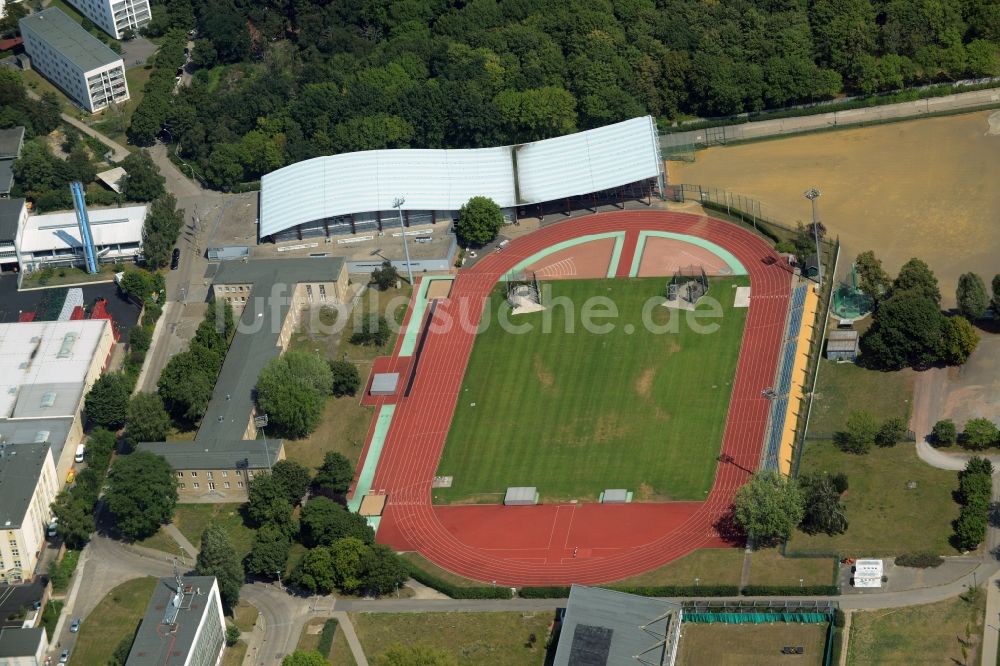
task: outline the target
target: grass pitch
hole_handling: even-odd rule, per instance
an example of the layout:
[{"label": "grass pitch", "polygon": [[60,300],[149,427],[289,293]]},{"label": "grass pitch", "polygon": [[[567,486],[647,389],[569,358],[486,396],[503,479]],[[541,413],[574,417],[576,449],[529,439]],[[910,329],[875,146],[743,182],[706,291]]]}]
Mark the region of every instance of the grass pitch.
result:
[{"label": "grass pitch", "polygon": [[[823,664],[826,636],[829,627],[824,624],[779,623],[752,625],[735,625],[684,623],[682,627],[682,634],[677,661],[678,666],[770,666],[774,664],[792,666],[810,666]],[[784,646],[801,646],[805,648],[803,655],[785,655],[780,652]]]},{"label": "grass pitch", "polygon": [[[699,324],[718,324],[715,332],[701,333],[688,323],[687,314],[662,307],[665,279],[555,281],[544,285],[547,311],[509,318],[515,325],[532,324],[531,332],[515,335],[496,324],[496,313],[510,314],[500,288],[489,301],[491,324],[477,335],[437,474],[454,477],[452,487],[433,490],[436,502],[497,502],[508,486],[536,486],[544,500],[595,500],[604,488],[628,488],[638,500],[702,500],[712,485],[732,390],[732,385],[747,310],[732,308],[735,286],[748,284],[747,277],[711,279],[709,297],[718,300],[721,317],[698,319]],[[607,297],[616,305],[618,317],[593,320],[612,329],[604,334],[589,332],[582,326],[584,304],[593,296]],[[644,305],[651,323],[671,330],[653,331],[643,323]],[[699,311],[708,310],[703,299]],[[567,319],[574,325],[567,333]]]}]

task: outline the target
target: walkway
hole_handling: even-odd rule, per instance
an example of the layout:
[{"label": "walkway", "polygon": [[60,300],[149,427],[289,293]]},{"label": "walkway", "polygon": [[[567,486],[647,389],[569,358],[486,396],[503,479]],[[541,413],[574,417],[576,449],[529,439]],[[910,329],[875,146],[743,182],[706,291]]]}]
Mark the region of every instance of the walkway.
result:
[{"label": "walkway", "polygon": [[131,153],[128,149],[101,133],[95,130],[81,121],[67,114],[63,113],[61,115],[62,120],[78,129],[82,132],[97,139],[107,146],[112,152],[111,161],[117,163],[121,162]]}]

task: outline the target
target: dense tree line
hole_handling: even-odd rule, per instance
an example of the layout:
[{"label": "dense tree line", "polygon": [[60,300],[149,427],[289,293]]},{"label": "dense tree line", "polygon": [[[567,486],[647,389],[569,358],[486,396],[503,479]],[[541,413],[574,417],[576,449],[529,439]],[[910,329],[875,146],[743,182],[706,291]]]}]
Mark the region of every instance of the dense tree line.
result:
[{"label": "dense tree line", "polygon": [[176,51],[172,46],[160,89],[142,103],[129,133],[134,141],[151,141],[165,123],[185,160],[196,162],[211,185],[228,187],[289,163],[329,153],[388,147],[473,147],[529,141],[594,127],[648,113],[667,120],[690,114],[723,115],[832,98],[842,92],[868,93],[941,80],[996,74],[1000,14],[989,0],[954,3],[943,0],[721,0],[554,1],[522,0],[452,3],[430,0],[395,3],[385,0],[333,3],[317,0],[224,1],[176,0],[156,9],[149,33],[172,36],[193,28],[199,32],[192,59],[200,68],[192,85],[169,97]]}]

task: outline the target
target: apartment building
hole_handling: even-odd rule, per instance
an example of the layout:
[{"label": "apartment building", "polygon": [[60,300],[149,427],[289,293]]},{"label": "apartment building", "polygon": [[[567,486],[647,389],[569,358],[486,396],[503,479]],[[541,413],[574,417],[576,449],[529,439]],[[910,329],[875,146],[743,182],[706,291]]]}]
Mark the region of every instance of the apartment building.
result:
[{"label": "apartment building", "polygon": [[149,0],[67,0],[70,4],[92,21],[102,30],[116,39],[122,39],[126,32],[130,30],[137,32],[143,26],[151,21],[151,13]]},{"label": "apartment building", "polygon": [[36,444],[0,444],[0,581],[13,585],[32,578],[37,562],[39,553],[44,547],[45,530],[50,518],[50,506],[60,489],[50,443],[44,442]]},{"label": "apartment building", "polygon": [[127,659],[125,666],[215,666],[221,662],[225,643],[225,623],[217,581],[214,576],[190,576],[182,578],[162,578],[157,582]]},{"label": "apartment building", "polygon": [[120,56],[90,34],[58,8],[49,8],[22,18],[19,23],[26,51],[31,58],[31,66],[70,97],[79,106],[92,113],[100,110],[112,103],[121,103],[128,100],[129,96],[123,60]]}]

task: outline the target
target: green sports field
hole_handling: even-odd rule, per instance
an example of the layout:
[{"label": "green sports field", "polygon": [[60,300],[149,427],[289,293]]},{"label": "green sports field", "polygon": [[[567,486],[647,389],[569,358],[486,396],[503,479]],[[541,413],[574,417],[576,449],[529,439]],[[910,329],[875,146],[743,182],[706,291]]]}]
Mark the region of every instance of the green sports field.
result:
[{"label": "green sports field", "polygon": [[[563,280],[546,283],[548,312],[518,315],[510,320],[515,324],[532,323],[532,332],[515,335],[496,325],[497,311],[509,310],[499,286],[490,302],[492,324],[477,335],[437,475],[454,477],[450,488],[434,488],[436,503],[498,502],[508,486],[536,486],[543,500],[594,500],[606,488],[626,488],[634,493],[634,500],[703,500],[713,482],[747,310],[732,308],[735,286],[749,284],[747,277],[711,279],[709,295],[720,302],[722,317],[699,320],[703,324],[719,324],[713,333],[699,333],[686,323],[684,314],[656,305],[647,308],[652,323],[672,330],[655,333],[643,325],[643,308],[651,298],[663,301],[664,278],[620,280]],[[618,317],[593,321],[614,326],[610,333],[598,334],[584,331],[581,314],[585,301],[592,296],[608,296],[618,309]],[[573,302],[575,315],[559,301]],[[573,332],[566,332],[567,318],[573,325]],[[680,325],[666,326],[672,316]]]}]

